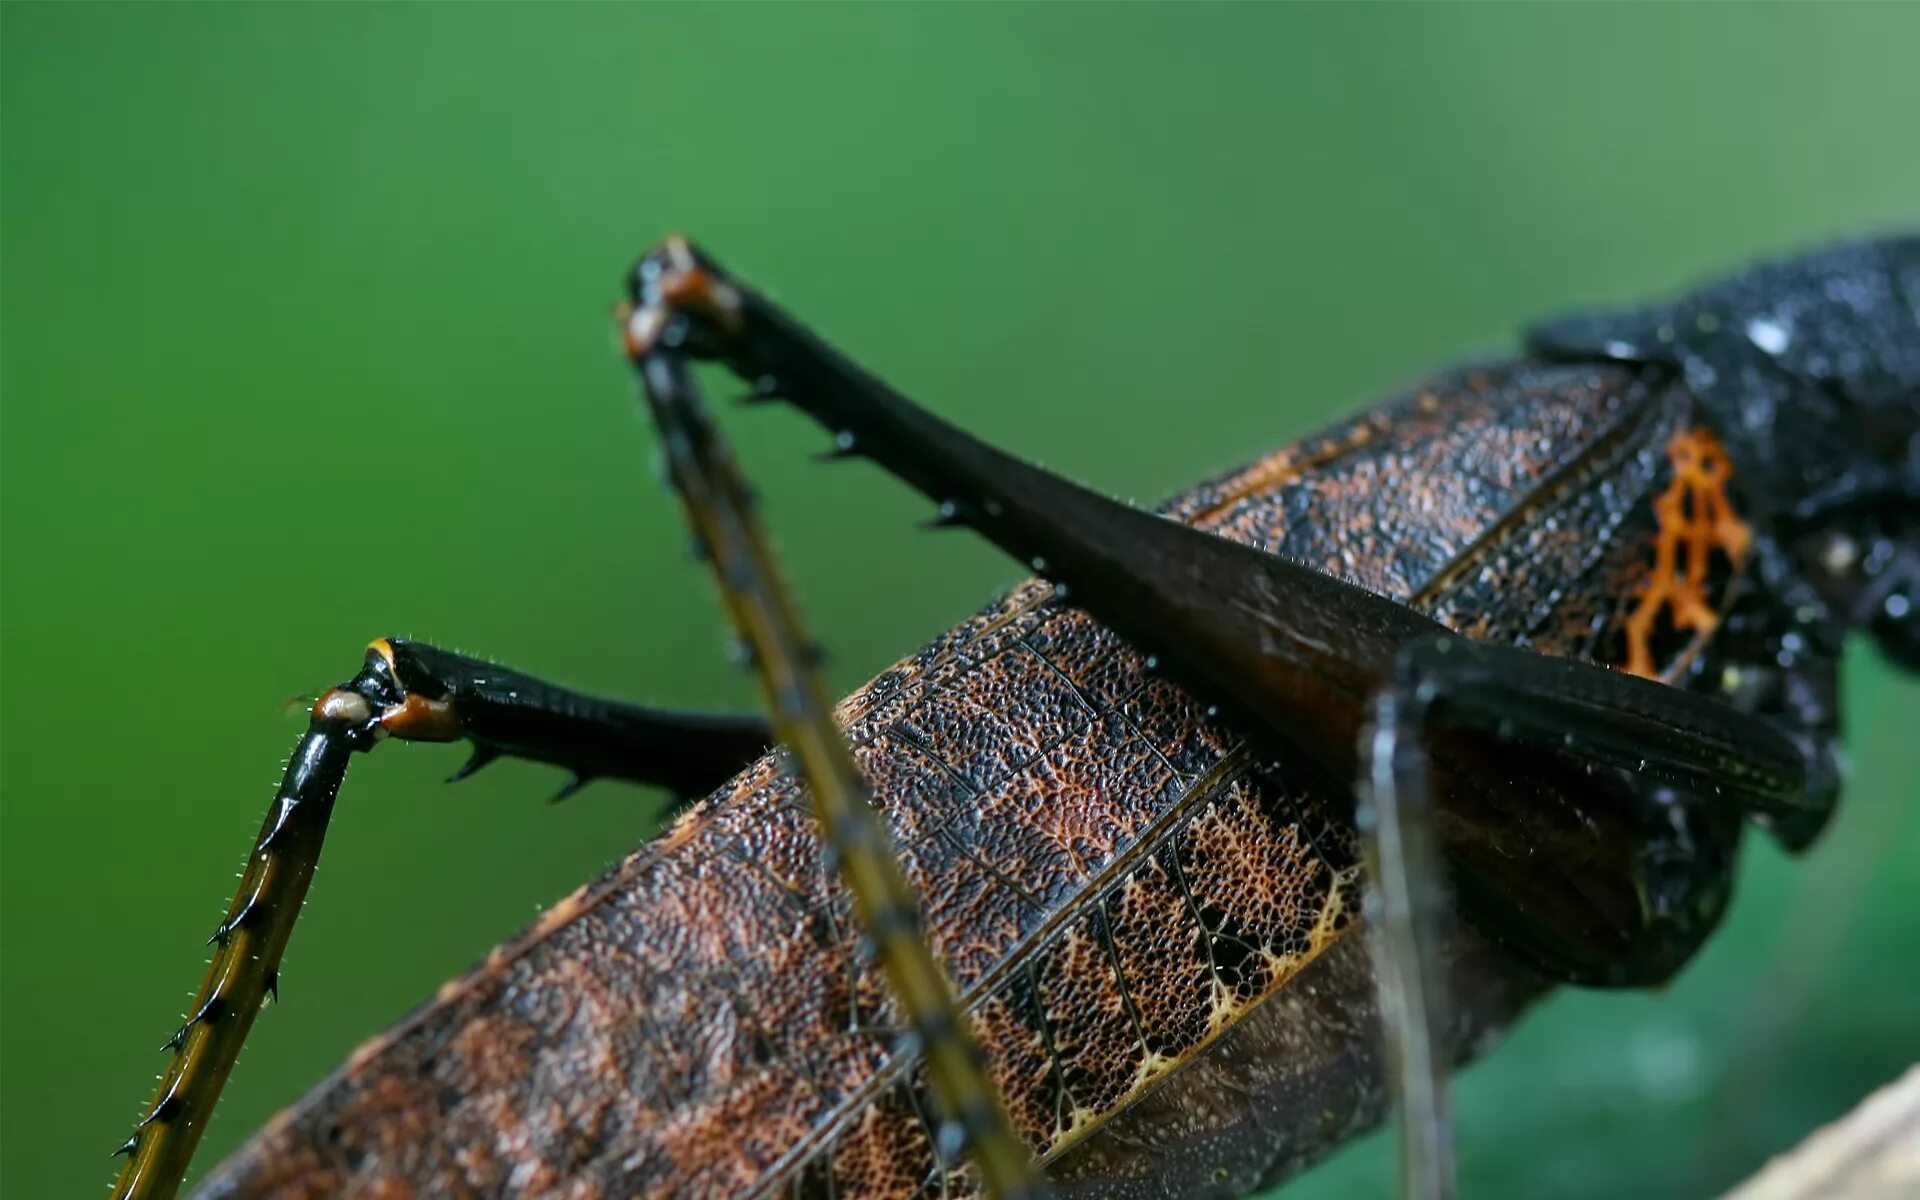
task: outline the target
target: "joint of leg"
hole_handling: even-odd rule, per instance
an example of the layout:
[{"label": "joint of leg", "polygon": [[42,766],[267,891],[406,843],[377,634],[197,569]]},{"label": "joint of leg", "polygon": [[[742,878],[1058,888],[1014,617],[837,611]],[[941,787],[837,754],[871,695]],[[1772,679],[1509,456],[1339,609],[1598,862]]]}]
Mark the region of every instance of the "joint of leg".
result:
[{"label": "joint of leg", "polygon": [[385,737],[396,736],[406,740],[444,742],[465,737],[464,723],[451,698],[436,698],[417,689],[422,684],[430,691],[446,689],[429,666],[418,662],[418,655],[402,655],[406,645],[397,646],[392,639],[380,638],[370,642],[362,669],[354,678],[323,693],[314,704],[310,714],[315,725],[346,737],[354,749],[364,750]]},{"label": "joint of leg", "polygon": [[404,740],[441,742],[456,741],[465,735],[464,725],[452,704],[446,701],[430,699],[416,693],[407,695],[402,701],[383,710],[378,719],[379,729]]},{"label": "joint of leg", "polygon": [[[716,345],[735,341],[745,328],[745,305],[742,293],[713,261],[693,247],[685,238],[677,235],[668,238],[639,261],[629,279],[629,300],[619,313],[626,354],[636,361],[658,348],[684,346],[696,354],[711,352]],[[675,316],[699,323],[690,329]]]},{"label": "joint of leg", "polygon": [[361,727],[373,719],[373,706],[363,694],[350,688],[336,687],[324,692],[315,702],[311,711],[311,718],[318,723],[348,728]]}]

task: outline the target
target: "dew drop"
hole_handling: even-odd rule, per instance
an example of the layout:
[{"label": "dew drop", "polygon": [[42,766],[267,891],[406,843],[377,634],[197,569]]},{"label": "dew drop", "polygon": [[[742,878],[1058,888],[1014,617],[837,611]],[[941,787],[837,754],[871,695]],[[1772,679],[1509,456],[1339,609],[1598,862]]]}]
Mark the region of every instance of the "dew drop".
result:
[{"label": "dew drop", "polygon": [[1746,336],[1758,348],[1771,355],[1778,355],[1786,349],[1790,340],[1788,330],[1779,322],[1770,318],[1754,318],[1746,325]]}]

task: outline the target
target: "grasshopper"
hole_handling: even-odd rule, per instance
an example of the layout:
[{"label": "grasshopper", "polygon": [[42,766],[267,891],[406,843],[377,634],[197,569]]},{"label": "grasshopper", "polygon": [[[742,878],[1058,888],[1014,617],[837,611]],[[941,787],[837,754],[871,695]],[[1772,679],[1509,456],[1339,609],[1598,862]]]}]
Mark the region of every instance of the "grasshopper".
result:
[{"label": "grasshopper", "polygon": [[[115,1197],[172,1196],[281,959],[349,759],[389,738],[469,743],[467,774],[506,754],[669,789],[693,802],[666,832],[554,907],[272,1122],[202,1184],[201,1196],[1233,1196],[1281,1180],[1397,1107],[1407,1194],[1452,1193],[1446,1075],[1551,985],[1655,986],[1685,964],[1720,920],[1746,825],[1803,850],[1826,825],[1838,798],[1836,672],[1842,635],[1863,628],[1905,669],[1920,662],[1920,238],[1903,235],[1760,265],[1658,306],[1545,321],[1515,359],[1466,365],[1146,512],[1115,502],[981,442],[903,397],[683,239],[668,239],[630,273],[619,328],[701,550],[764,686],[770,719],[673,712],[583,696],[485,661],[390,637],[374,641],[358,674],[320,695],[215,941],[217,952],[116,1184]],[[1036,578],[832,708],[734,462],[700,399],[697,364],[720,363],[761,403],[788,403],[826,428],[837,457],[866,457],[927,496],[939,525],[968,528],[1032,567]]]}]

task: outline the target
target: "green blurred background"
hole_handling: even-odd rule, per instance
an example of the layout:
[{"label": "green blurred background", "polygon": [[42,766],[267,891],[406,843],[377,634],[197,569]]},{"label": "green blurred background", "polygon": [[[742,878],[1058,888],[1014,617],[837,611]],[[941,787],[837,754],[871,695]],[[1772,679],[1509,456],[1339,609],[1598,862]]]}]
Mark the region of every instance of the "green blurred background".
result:
[{"label": "green blurred background", "polygon": [[[1918,9],[1799,9],[28,6],[3,8],[4,795],[0,805],[0,1168],[7,1197],[95,1196],[148,1089],[292,737],[280,700],[351,673],[369,636],[399,632],[486,654],[580,687],[687,706],[749,705],[750,684],[721,665],[722,623],[655,473],[606,317],[623,266],[663,230],[686,229],[896,382],[977,432],[1119,494],[1148,502],[1472,350],[1506,346],[1522,320],[1573,304],[1648,297],[1749,257],[1920,216]],[[1729,929],[1664,995],[1557,997],[1459,1088],[1469,1196],[1697,1196],[1735,1179],[1920,1056],[1920,746],[1912,736],[1920,689],[1858,647],[1848,688],[1857,778],[1833,835],[1800,864],[1756,844]],[[604,784],[551,811],[552,772],[511,763],[445,790],[456,749],[388,750],[355,772],[284,975],[284,1003],[263,1018],[201,1154],[202,1169],[374,1032],[655,827],[663,801]],[[978,605],[1018,572],[967,537],[916,534],[925,505],[869,467],[814,467],[817,432],[766,410],[728,415],[840,687],[847,689]],[[1370,1138],[1288,1195],[1389,1196],[1388,1146]]]}]

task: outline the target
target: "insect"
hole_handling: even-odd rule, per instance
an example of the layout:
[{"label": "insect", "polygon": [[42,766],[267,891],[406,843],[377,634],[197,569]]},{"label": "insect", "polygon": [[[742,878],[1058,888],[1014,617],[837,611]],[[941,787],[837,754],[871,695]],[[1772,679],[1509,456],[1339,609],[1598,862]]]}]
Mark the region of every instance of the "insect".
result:
[{"label": "insect", "polygon": [[[670,239],[634,269],[621,325],[675,482],[768,695],[773,721],[673,713],[582,697],[495,665],[396,639],[375,640],[359,673],[317,699],[146,1119],[129,1140],[116,1196],[171,1195],[282,955],[349,757],[387,738],[471,743],[467,774],[506,754],[702,796],[660,837],[555,907],[270,1124],[203,1184],[202,1195],[1038,1195],[1031,1164],[1071,1195],[1236,1195],[1287,1176],[1398,1104],[1409,1193],[1444,1196],[1452,1186],[1444,1092],[1448,1067],[1555,982],[1637,987],[1670,978],[1719,921],[1744,825],[1803,849],[1837,801],[1835,673],[1841,635],[1866,628],[1897,664],[1920,668],[1920,238],[1899,236],[1759,266],[1657,307],[1553,321],[1531,330],[1523,356],[1444,372],[1385,405],[1186,492],[1155,516],[1108,500],[990,447],[910,403],[685,242]],[[968,527],[1032,566],[1038,578],[869,684],[830,715],[739,477],[700,401],[692,365],[721,362],[763,403],[790,403],[828,429],[837,455],[868,457],[933,500],[938,524]]]}]

